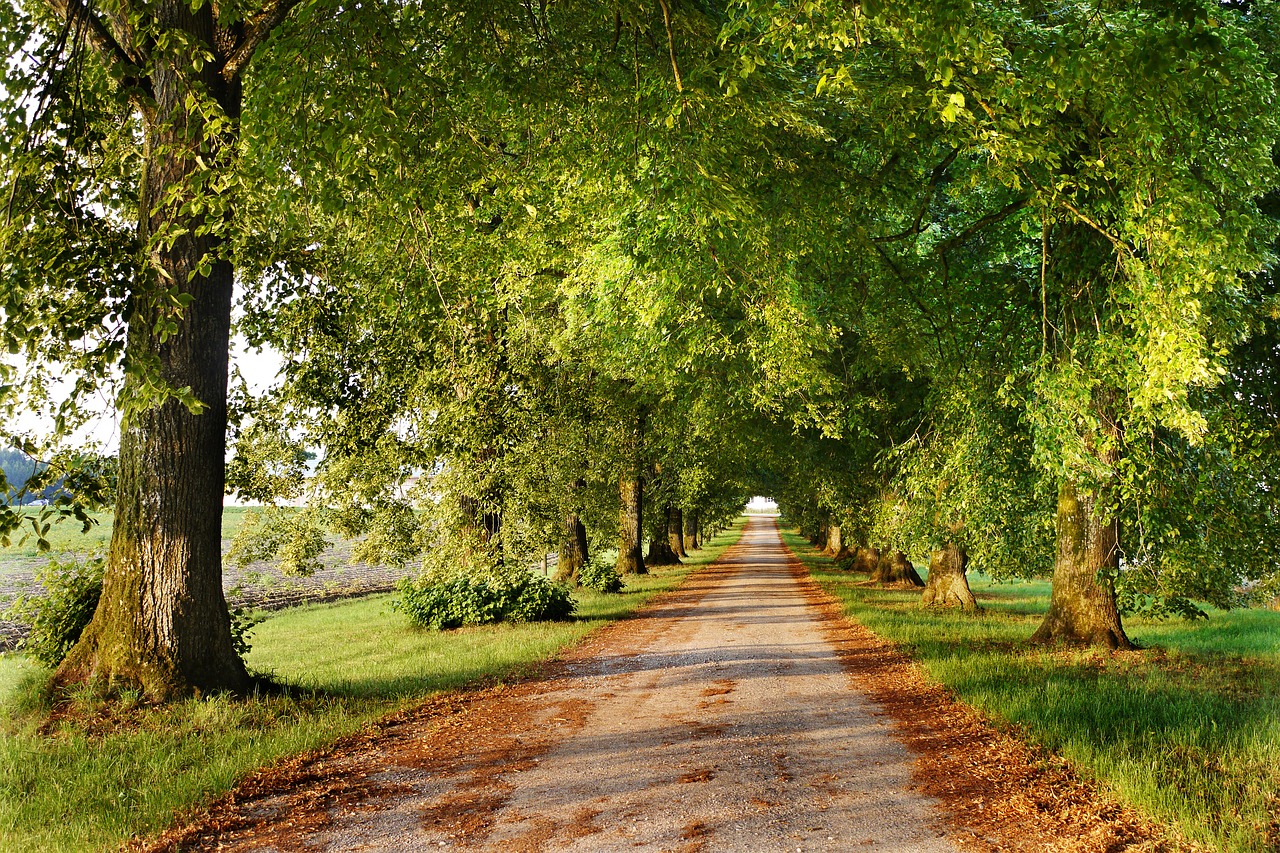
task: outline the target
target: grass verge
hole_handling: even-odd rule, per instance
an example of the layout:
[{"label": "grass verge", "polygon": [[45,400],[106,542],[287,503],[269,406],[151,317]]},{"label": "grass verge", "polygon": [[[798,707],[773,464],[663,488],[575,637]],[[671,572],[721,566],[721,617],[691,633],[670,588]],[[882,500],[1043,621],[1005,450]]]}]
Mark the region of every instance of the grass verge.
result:
[{"label": "grass verge", "polygon": [[391,611],[389,595],[275,613],[255,629],[249,665],[282,681],[315,691],[312,695],[237,700],[219,696],[153,708],[104,704],[87,695],[72,698],[72,714],[62,722],[23,710],[47,673],[18,658],[0,656],[0,697],[9,712],[0,729],[0,851],[79,851],[117,847],[131,837],[155,833],[171,823],[177,813],[197,806],[227,791],[248,772],[288,756],[323,747],[376,718],[443,691],[509,677],[575,643],[596,627],[630,614],[660,592],[674,588],[692,570],[716,558],[741,535],[742,518],[685,564],[631,579],[622,594],[606,595],[580,591],[577,622],[490,626],[437,633],[412,629],[402,615]]},{"label": "grass verge", "polygon": [[1112,653],[1102,650],[1032,648],[1025,643],[1048,608],[1048,582],[997,583],[971,575],[971,585],[984,611],[978,616],[919,608],[919,593],[858,586],[866,576],[839,571],[797,534],[784,531],[783,538],[821,586],[841,601],[845,612],[919,661],[928,675],[997,723],[1012,727],[1021,738],[1065,757],[1083,777],[1095,780],[1120,798],[1200,843],[1225,852],[1280,850],[1280,613],[1261,610],[1214,612],[1208,622],[1190,623],[1126,619],[1128,634],[1144,648],[1138,652]]}]

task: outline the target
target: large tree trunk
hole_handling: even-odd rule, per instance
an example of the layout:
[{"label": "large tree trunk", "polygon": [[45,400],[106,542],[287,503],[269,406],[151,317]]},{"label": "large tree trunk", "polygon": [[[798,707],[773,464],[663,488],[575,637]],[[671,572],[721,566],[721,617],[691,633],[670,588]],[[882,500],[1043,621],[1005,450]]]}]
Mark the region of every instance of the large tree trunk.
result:
[{"label": "large tree trunk", "polygon": [[620,496],[621,502],[619,532],[619,553],[616,567],[619,574],[642,574],[647,573],[642,547],[643,515],[643,480],[638,477],[623,476],[620,480]]},{"label": "large tree trunk", "polygon": [[686,551],[697,550],[701,548],[701,543],[699,537],[699,518],[697,510],[692,510],[684,517],[684,546]]},{"label": "large tree trunk", "polygon": [[683,534],[684,525],[683,512],[680,507],[671,507],[669,512],[668,535],[672,549],[678,557],[685,558],[689,556],[685,546]]},{"label": "large tree trunk", "polygon": [[967,611],[975,611],[979,608],[967,581],[966,572],[968,559],[966,550],[949,541],[942,549],[933,553],[931,557],[928,580],[922,598],[922,606],[958,606]]},{"label": "large tree trunk", "polygon": [[871,575],[877,571],[882,555],[880,549],[872,547],[856,546],[853,563],[850,567],[855,571]]},{"label": "large tree trunk", "polygon": [[1060,488],[1057,517],[1058,552],[1052,582],[1051,603],[1043,621],[1031,639],[1033,643],[1065,642],[1107,646],[1112,649],[1132,649],[1133,645],[1123,630],[1112,583],[1105,575],[1115,573],[1119,566],[1118,525],[1117,520],[1104,521],[1099,514],[1096,494],[1080,491],[1073,481],[1065,481]]},{"label": "large tree trunk", "polygon": [[884,549],[875,571],[870,578],[871,582],[883,585],[907,586],[924,588],[925,584],[903,552],[899,550]]},{"label": "large tree trunk", "polygon": [[654,525],[650,539],[648,555],[645,563],[650,566],[663,565],[680,565],[680,560],[672,547],[670,536],[670,520],[671,506],[666,504]]},{"label": "large tree trunk", "polygon": [[[198,80],[231,120],[212,138],[198,110],[187,111],[193,73],[175,66],[168,52],[157,49],[150,81],[155,103],[144,114],[143,178],[139,197],[141,245],[148,247],[150,261],[133,296],[126,351],[128,364],[153,368],[172,389],[189,388],[199,415],[173,397],[156,407],[127,412],[122,425],[117,502],[107,571],[98,610],[57,673],[62,682],[94,680],[110,688],[140,687],[150,699],[161,700],[202,692],[248,689],[251,680],[234,649],[223,591],[220,547],[227,409],[226,402],[233,268],[225,256],[225,237],[201,232],[211,223],[201,215],[182,215],[178,208],[191,197],[198,152],[207,163],[225,159],[234,148],[242,94],[238,78],[227,84],[207,65]],[[212,7],[171,0],[161,0],[149,9],[161,30],[178,31],[198,44],[213,45]],[[179,318],[171,306],[190,298]]]},{"label": "large tree trunk", "polygon": [[823,554],[830,557],[835,560],[841,560],[848,557],[849,553],[843,542],[842,531],[840,525],[830,525],[827,530],[827,544],[823,551]]},{"label": "large tree trunk", "polygon": [[586,530],[579,516],[575,512],[566,516],[564,534],[564,539],[559,550],[555,580],[564,583],[579,584],[579,573],[588,560],[588,544]]}]

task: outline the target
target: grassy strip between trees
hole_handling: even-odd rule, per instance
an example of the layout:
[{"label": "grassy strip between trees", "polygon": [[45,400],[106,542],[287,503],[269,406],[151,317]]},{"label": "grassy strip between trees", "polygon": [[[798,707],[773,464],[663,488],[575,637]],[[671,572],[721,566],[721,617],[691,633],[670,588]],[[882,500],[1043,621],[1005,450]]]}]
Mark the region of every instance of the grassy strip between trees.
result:
[{"label": "grassy strip between trees", "polygon": [[438,633],[414,630],[390,606],[391,596],[378,596],[340,603],[305,607],[274,614],[255,629],[248,666],[285,682],[318,691],[311,697],[238,700],[220,696],[128,711],[85,697],[75,698],[73,718],[53,723],[31,703],[46,673],[21,658],[0,655],[0,697],[7,709],[0,746],[0,849],[7,851],[79,851],[115,847],[130,837],[155,832],[168,825],[177,813],[206,802],[230,789],[246,773],[287,756],[322,747],[370,721],[431,695],[485,680],[507,678],[577,642],[595,628],[631,613],[659,592],[674,588],[692,569],[712,561],[739,537],[744,520],[740,519],[681,567],[660,568],[647,577],[629,578],[622,594],[608,595],[578,590],[579,618],[573,622],[490,626]]},{"label": "grassy strip between trees", "polygon": [[1097,650],[1038,649],[1025,644],[1048,606],[1048,582],[994,583],[972,574],[969,581],[985,612],[977,616],[920,608],[920,593],[862,587],[865,576],[838,571],[797,533],[784,531],[784,540],[822,586],[842,602],[846,613],[920,661],[928,675],[997,723],[1011,726],[1021,738],[1065,757],[1077,771],[1158,820],[1171,824],[1188,838],[1223,851],[1259,851],[1280,849],[1280,613],[1265,610],[1213,611],[1209,622],[1157,622],[1131,618],[1125,624],[1142,651],[1115,654]]}]

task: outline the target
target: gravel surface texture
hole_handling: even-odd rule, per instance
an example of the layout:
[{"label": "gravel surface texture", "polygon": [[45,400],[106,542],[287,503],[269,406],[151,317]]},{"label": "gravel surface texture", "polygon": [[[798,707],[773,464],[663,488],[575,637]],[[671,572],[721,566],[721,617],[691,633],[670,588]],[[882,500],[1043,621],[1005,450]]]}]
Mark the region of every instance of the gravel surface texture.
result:
[{"label": "gravel surface texture", "polygon": [[320,758],[303,772],[311,782],[251,800],[211,838],[183,840],[181,849],[395,851],[439,849],[620,851],[771,850],[952,851],[938,802],[911,790],[913,759],[874,704],[856,690],[796,576],[771,520],[755,520],[711,575],[593,647],[572,654],[552,680],[498,690],[424,730],[394,727],[363,749],[348,749]]}]

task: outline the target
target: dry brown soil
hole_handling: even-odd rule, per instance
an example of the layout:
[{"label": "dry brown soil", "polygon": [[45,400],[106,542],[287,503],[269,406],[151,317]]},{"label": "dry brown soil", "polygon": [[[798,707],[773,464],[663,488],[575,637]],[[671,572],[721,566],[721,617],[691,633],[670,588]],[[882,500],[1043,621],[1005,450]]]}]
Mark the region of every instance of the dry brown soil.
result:
[{"label": "dry brown soil", "polygon": [[184,825],[138,848],[155,850],[410,851],[438,849],[615,851],[1020,850],[1124,851],[1181,849],[1166,833],[1074,777],[1061,762],[1034,754],[926,681],[913,663],[864,628],[846,621],[782,545],[772,519],[755,519],[726,556],[639,616],[611,626],[522,683],[437,698],[322,752],[264,770]]}]

